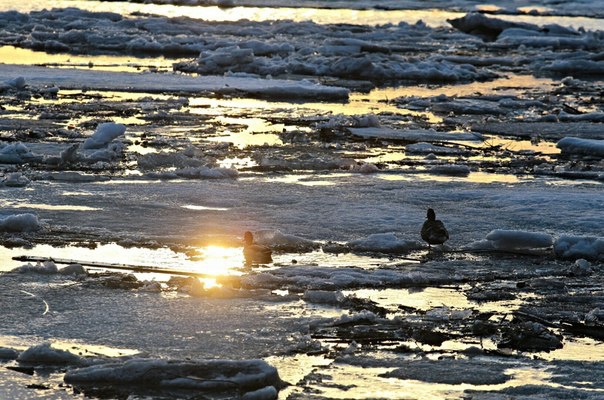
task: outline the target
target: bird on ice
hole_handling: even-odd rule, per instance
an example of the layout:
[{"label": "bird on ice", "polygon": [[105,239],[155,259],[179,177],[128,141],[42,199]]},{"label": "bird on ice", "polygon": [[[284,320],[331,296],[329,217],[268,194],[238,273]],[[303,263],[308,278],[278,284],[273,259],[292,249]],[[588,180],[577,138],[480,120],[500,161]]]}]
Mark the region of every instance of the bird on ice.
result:
[{"label": "bird on ice", "polygon": [[254,243],[253,234],[249,231],[244,232],[244,243],[243,252],[246,264],[248,265],[255,264],[264,264],[272,262],[272,251],[268,247]]},{"label": "bird on ice", "polygon": [[421,230],[421,238],[425,241],[430,245],[442,244],[449,239],[449,234],[442,221],[436,219],[435,213],[433,209],[429,208],[427,211],[427,219],[424,223]]}]

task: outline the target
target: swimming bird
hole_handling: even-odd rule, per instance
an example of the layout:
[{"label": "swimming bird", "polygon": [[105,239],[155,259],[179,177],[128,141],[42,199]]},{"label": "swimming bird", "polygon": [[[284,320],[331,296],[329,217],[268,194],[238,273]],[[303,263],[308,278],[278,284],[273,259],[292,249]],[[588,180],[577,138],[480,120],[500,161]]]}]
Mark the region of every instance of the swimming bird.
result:
[{"label": "swimming bird", "polygon": [[449,239],[449,234],[442,221],[436,219],[435,213],[433,209],[429,208],[427,211],[427,219],[424,223],[421,230],[421,238],[425,241],[430,245],[442,244]]},{"label": "swimming bird", "polygon": [[255,264],[264,264],[272,262],[272,251],[268,247],[254,243],[253,234],[249,231],[244,232],[244,243],[243,252],[246,264],[248,265]]}]

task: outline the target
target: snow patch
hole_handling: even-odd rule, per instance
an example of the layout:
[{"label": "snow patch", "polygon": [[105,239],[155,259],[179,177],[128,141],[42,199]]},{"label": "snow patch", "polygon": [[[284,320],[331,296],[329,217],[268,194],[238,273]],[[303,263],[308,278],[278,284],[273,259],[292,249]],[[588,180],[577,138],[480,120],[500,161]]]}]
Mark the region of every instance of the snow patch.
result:
[{"label": "snow patch", "polygon": [[82,146],[82,149],[98,149],[102,148],[106,146],[112,141],[116,138],[124,134],[127,128],[122,124],[118,124],[109,122],[107,123],[103,123],[98,125],[96,130],[94,134],[85,141]]}]

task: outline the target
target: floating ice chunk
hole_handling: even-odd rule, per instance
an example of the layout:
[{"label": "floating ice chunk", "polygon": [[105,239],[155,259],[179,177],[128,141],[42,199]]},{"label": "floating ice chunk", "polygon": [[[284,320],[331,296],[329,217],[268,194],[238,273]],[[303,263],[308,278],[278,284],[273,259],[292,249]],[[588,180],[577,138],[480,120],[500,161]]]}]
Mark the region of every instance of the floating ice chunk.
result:
[{"label": "floating ice chunk", "polygon": [[460,176],[464,177],[469,175],[471,171],[467,165],[445,164],[447,165],[438,165],[427,168],[427,172],[431,174],[443,175],[454,176]]},{"label": "floating ice chunk", "polygon": [[276,400],[278,395],[277,389],[273,386],[268,386],[263,388],[253,391],[245,393],[241,398],[241,400]]},{"label": "floating ice chunk", "polygon": [[285,234],[278,230],[259,230],[253,232],[255,242],[262,245],[269,246],[274,249],[291,252],[300,251],[310,251],[319,247],[319,244],[311,240],[306,239],[293,235]]},{"label": "floating ice chunk", "polygon": [[143,385],[147,388],[196,390],[201,391],[224,390],[241,390],[252,391],[270,386],[277,387],[284,386],[276,369],[262,360],[217,360],[185,361],[158,359],[137,359],[129,359],[125,362],[110,363],[69,370],[64,377],[65,382],[72,384],[85,385]]},{"label": "floating ice chunk", "polygon": [[123,135],[125,133],[126,129],[125,125],[121,124],[112,123],[108,122],[109,123],[103,123],[98,125],[96,130],[94,134],[85,141],[82,146],[83,149],[97,149],[102,148],[119,136]]},{"label": "floating ice chunk", "polygon": [[307,290],[304,292],[303,299],[306,301],[312,303],[323,304],[336,305],[341,303],[345,296],[339,291],[312,290]]},{"label": "floating ice chunk", "polygon": [[417,241],[399,239],[394,233],[390,232],[391,233],[384,233],[372,234],[366,238],[350,241],[348,244],[353,251],[368,252],[395,253],[404,253],[413,250],[421,249],[422,245]]},{"label": "floating ice chunk", "polygon": [[43,344],[31,347],[24,351],[18,356],[17,361],[21,363],[26,363],[36,365],[80,365],[84,364],[84,360],[80,357],[70,352],[58,349],[52,348],[50,343],[41,343]]},{"label": "floating ice chunk", "polygon": [[0,360],[13,360],[15,359],[19,356],[19,352],[11,348],[1,347],[0,348]]},{"label": "floating ice chunk", "polygon": [[528,249],[532,249],[547,248],[553,246],[554,240],[552,236],[548,234],[540,232],[531,232],[516,230],[501,230],[497,229],[490,232],[486,237],[487,240],[491,242],[494,248],[499,250],[510,251]]},{"label": "floating ice chunk", "polygon": [[344,325],[359,322],[374,322],[379,318],[376,314],[370,311],[365,310],[358,313],[350,315],[343,315],[332,322],[334,326],[340,325]]},{"label": "floating ice chunk", "polygon": [[604,140],[589,139],[585,139],[574,137],[566,137],[557,142],[557,147],[561,149],[562,152],[567,154],[586,155],[594,156],[604,158]]},{"label": "floating ice chunk", "polygon": [[557,257],[574,259],[578,258],[582,258],[594,260],[604,261],[604,238],[600,237],[562,235],[554,244],[554,250]]},{"label": "floating ice chunk", "polygon": [[11,173],[6,175],[0,184],[1,186],[12,187],[23,187],[27,186],[30,182],[30,180],[20,172]]},{"label": "floating ice chunk", "polygon": [[4,218],[0,218],[0,232],[31,232],[36,231],[41,229],[41,224],[36,215],[28,213],[24,214],[20,214],[12,215]]},{"label": "floating ice chunk", "polygon": [[50,261],[47,261],[43,263],[36,263],[34,266],[30,263],[17,267],[11,270],[11,272],[20,273],[25,273],[48,274],[55,274],[59,271],[55,263]]}]

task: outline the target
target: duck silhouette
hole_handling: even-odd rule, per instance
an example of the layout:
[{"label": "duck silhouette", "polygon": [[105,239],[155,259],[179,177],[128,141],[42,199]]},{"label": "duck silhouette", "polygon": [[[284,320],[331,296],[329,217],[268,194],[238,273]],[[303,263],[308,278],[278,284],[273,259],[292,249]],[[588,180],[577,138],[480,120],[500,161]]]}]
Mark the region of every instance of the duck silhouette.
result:
[{"label": "duck silhouette", "polygon": [[430,245],[435,245],[442,244],[449,239],[449,234],[442,221],[436,219],[435,213],[433,209],[429,208],[427,211],[427,219],[424,223],[421,229],[421,238],[425,241]]},{"label": "duck silhouette", "polygon": [[266,264],[272,262],[272,251],[268,247],[254,243],[254,239],[253,234],[249,231],[244,232],[244,243],[243,252],[246,264],[248,265],[255,264]]}]

